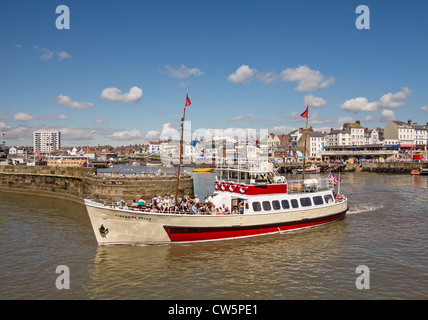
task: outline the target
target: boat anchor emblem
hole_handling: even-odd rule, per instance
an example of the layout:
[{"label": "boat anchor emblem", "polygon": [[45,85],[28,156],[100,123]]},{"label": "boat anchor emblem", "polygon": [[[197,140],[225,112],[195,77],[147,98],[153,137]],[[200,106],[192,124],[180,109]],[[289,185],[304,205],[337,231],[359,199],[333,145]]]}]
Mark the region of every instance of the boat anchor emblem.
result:
[{"label": "boat anchor emblem", "polygon": [[99,231],[102,237],[105,237],[109,231],[109,230],[102,225],[101,226],[99,229]]}]

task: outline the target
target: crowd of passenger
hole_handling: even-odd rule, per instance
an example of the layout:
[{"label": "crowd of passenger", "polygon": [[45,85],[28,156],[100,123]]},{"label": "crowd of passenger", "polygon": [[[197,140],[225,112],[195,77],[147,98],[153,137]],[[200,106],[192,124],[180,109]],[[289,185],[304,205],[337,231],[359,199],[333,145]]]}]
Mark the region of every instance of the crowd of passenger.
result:
[{"label": "crowd of passenger", "polygon": [[136,211],[159,213],[182,214],[211,215],[219,215],[243,213],[243,201],[240,202],[238,206],[238,210],[231,211],[229,207],[224,204],[219,207],[215,207],[212,196],[208,193],[207,196],[201,201],[197,195],[192,199],[188,195],[178,198],[177,203],[175,203],[175,199],[173,195],[164,197],[158,196],[153,197],[150,201],[146,201],[141,198],[138,201],[134,200],[127,204],[123,199],[117,203],[118,209],[138,210]]}]

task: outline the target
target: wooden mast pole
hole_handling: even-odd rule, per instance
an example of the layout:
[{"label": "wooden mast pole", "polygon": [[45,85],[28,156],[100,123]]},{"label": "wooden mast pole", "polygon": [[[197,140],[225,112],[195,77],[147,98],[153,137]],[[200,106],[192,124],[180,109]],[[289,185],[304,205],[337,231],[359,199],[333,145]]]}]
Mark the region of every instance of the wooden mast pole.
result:
[{"label": "wooden mast pole", "polygon": [[176,187],[175,200],[175,204],[178,205],[178,195],[179,181],[181,166],[182,161],[183,143],[183,139],[184,123],[185,117],[186,107],[184,107],[183,118],[182,117],[181,129],[182,133],[181,131],[180,149],[179,154],[179,162],[177,176]]},{"label": "wooden mast pole", "polygon": [[177,176],[176,188],[175,199],[175,204],[178,205],[178,194],[179,182],[181,166],[182,161],[183,143],[184,123],[185,119],[186,107],[190,105],[191,103],[188,97],[188,89],[187,91],[186,98],[186,102],[184,108],[182,121],[181,126],[181,138],[180,143],[179,162]]},{"label": "wooden mast pole", "polygon": [[304,180],[305,171],[306,157],[307,140],[308,138],[307,134],[308,124],[308,115],[307,113],[306,120],[306,126],[305,133],[304,150],[304,154],[303,167],[302,176],[302,180]]}]

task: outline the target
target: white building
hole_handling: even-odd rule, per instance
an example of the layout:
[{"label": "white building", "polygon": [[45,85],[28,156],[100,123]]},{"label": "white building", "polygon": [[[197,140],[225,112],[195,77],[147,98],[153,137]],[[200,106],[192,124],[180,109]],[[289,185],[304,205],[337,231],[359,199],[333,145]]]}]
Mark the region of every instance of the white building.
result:
[{"label": "white building", "polygon": [[428,124],[426,125],[420,125],[416,123],[415,122],[412,126],[415,132],[415,144],[420,147],[425,146],[428,144]]},{"label": "white building", "polygon": [[43,130],[38,130],[33,132],[33,144],[34,152],[51,152],[57,150],[61,148],[61,135],[60,131],[52,130],[45,130],[41,129]]},{"label": "white building", "polygon": [[350,145],[363,145],[365,144],[364,133],[364,127],[362,127],[360,121],[356,121],[355,123],[346,123],[343,125],[343,129],[348,132],[350,133],[350,139],[351,137]]},{"label": "white building", "polygon": [[403,146],[409,146],[415,144],[415,130],[412,126],[410,120],[406,123],[402,121],[392,120],[385,126],[384,133],[384,140],[398,140],[399,144]]},{"label": "white building", "polygon": [[148,149],[148,153],[151,154],[160,154],[161,152],[161,142],[157,141],[150,141],[149,144]]},{"label": "white building", "polygon": [[350,132],[343,130],[333,130],[333,128],[330,132],[325,135],[325,145],[328,146],[340,146],[351,145],[351,137]]},{"label": "white building", "polygon": [[364,137],[364,142],[366,145],[379,144],[381,143],[380,134],[377,129],[367,129],[366,127]]},{"label": "white building", "polygon": [[324,135],[320,132],[315,132],[308,132],[309,140],[309,146],[308,151],[310,152],[308,156],[316,157],[320,157],[323,150],[323,148],[325,144],[325,140]]}]

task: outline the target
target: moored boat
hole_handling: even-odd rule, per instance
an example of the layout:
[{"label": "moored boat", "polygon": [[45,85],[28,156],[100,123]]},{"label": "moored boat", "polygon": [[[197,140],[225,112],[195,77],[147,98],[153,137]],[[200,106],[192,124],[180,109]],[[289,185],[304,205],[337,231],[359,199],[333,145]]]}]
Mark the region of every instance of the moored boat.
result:
[{"label": "moored boat", "polygon": [[197,168],[192,170],[194,171],[192,172],[205,173],[210,172],[214,172],[215,170],[215,168]]},{"label": "moored boat", "polygon": [[[166,212],[156,212],[147,208],[133,208],[121,209],[115,206],[105,205],[85,198],[85,203],[96,239],[99,245],[112,244],[153,244],[210,241],[233,239],[278,233],[315,226],[343,219],[348,209],[347,199],[341,195],[335,195],[333,186],[327,178],[286,181],[284,177],[274,175],[272,171],[241,167],[241,168],[219,168],[220,177],[215,182],[216,191],[212,201],[213,210],[204,214],[197,212],[179,212],[174,214]],[[219,208],[226,208],[225,213],[219,214]]]},{"label": "moored boat", "polygon": [[411,171],[411,174],[414,175],[428,175],[428,168],[423,168],[421,167],[420,169],[416,169]]},{"label": "moored boat", "polygon": [[299,168],[294,171],[294,173],[309,173],[307,174],[316,173],[320,173],[321,169],[321,168],[313,164],[310,167],[306,168],[303,171],[303,168]]}]

